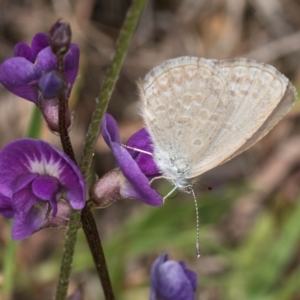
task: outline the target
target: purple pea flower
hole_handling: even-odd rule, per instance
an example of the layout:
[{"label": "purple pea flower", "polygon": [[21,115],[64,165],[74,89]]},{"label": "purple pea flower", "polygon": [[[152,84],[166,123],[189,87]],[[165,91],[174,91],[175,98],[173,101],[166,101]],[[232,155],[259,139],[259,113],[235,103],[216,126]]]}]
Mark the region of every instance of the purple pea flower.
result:
[{"label": "purple pea flower", "polygon": [[[85,183],[82,175],[77,167],[71,159],[65,154],[45,142],[31,139],[20,139],[5,146],[0,152],[0,215],[5,217],[14,219],[12,229],[12,236],[14,240],[18,240],[26,238],[35,232],[45,227],[64,225],[62,219],[66,219],[70,210],[69,205],[74,209],[79,210],[83,208],[85,204]],[[61,199],[66,198],[68,202]]]},{"label": "purple pea flower", "polygon": [[[43,33],[39,33],[34,36],[30,47],[25,43],[21,42],[15,45],[14,50],[14,57],[6,60],[0,66],[0,82],[10,91],[16,95],[34,103],[39,106],[41,100],[40,98],[38,86],[40,80],[44,74],[57,69],[57,60],[49,45],[48,35]],[[71,44],[70,52],[66,56],[64,64],[66,80],[68,84],[67,95],[69,95],[72,86],[77,76],[79,64],[79,49],[77,45]]]},{"label": "purple pea flower", "polygon": [[[8,90],[16,95],[34,103],[41,109],[45,119],[51,130],[57,131],[58,121],[57,113],[58,109],[58,100],[56,97],[57,93],[66,85],[66,97],[68,98],[78,73],[79,63],[79,49],[77,45],[71,44],[70,49],[64,60],[64,74],[66,83],[55,71],[57,70],[57,59],[50,49],[48,35],[43,33],[39,33],[34,36],[30,46],[23,42],[16,44],[14,48],[14,57],[6,60],[0,66],[0,81]],[[71,116],[67,116],[69,126],[71,123]]]},{"label": "purple pea flower", "polygon": [[[159,175],[158,171],[151,155],[149,155],[126,149],[121,144],[117,123],[111,115],[106,114],[103,121],[101,130],[104,140],[111,149],[116,159],[118,167],[101,178],[92,188],[90,193],[97,206],[103,207],[118,199],[129,198],[136,199],[152,206],[160,206],[163,204],[163,200],[157,192],[150,187],[149,178]],[[147,151],[152,152],[152,148],[150,142],[150,138],[146,130],[142,129],[130,138],[127,145],[133,147]]]},{"label": "purple pea flower", "polygon": [[168,260],[168,254],[164,254],[155,260],[152,266],[151,273],[151,281],[150,300],[195,300],[195,293],[197,285],[197,278],[196,274],[192,271],[187,269],[184,262],[177,262],[172,260]]}]

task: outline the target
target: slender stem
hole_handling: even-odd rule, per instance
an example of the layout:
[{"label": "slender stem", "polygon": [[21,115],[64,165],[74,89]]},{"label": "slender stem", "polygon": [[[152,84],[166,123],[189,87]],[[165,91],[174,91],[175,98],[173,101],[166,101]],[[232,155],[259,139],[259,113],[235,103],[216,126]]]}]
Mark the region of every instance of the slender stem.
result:
[{"label": "slender stem", "polygon": [[[121,67],[128,49],[130,41],[136,27],[140,16],[146,3],[146,0],[134,0],[129,10],[123,26],[121,30],[117,48],[103,84],[101,91],[99,95],[99,99],[90,124],[82,156],[80,168],[86,181],[87,180],[94,150],[95,143],[98,137],[101,122],[120,72]],[[56,297],[56,300],[65,300],[66,296],[72,261],[77,234],[78,227],[81,215],[81,219],[83,227],[93,258],[97,271],[101,281],[106,300],[113,300],[115,299],[109,277],[104,254],[102,247],[100,238],[98,234],[96,224],[90,211],[86,205],[81,214],[77,210],[71,213],[65,244]]]},{"label": "slender stem", "polygon": [[[98,137],[101,122],[108,105],[113,90],[117,80],[125,57],[129,47],[132,36],[147,0],[134,0],[131,7],[128,12],[125,21],[121,30],[116,50],[109,68],[106,75],[102,88],[99,95],[97,104],[91,120],[87,135],[80,165],[80,168],[85,179],[87,180],[89,175],[89,171],[93,155],[95,143]],[[89,214],[91,214],[87,205],[83,210],[81,219],[84,231],[91,249],[95,249],[97,251],[91,251],[93,256],[94,262],[99,274],[102,274],[100,278],[101,280],[106,300],[113,300],[115,299],[113,294],[106,264],[103,249],[97,245],[101,244],[99,236],[94,236],[93,231],[94,224],[89,223]]]},{"label": "slender stem", "polygon": [[34,106],[34,107],[31,114],[31,118],[25,134],[26,137],[37,139],[40,137],[40,133],[42,124],[42,117],[40,109],[36,106]]},{"label": "slender stem", "polygon": [[70,218],[66,232],[66,237],[64,250],[61,264],[59,277],[56,294],[56,300],[65,300],[67,295],[67,291],[72,264],[75,247],[76,242],[77,238],[77,233],[80,226],[80,219],[81,211],[73,211],[70,216]]},{"label": "slender stem", "polygon": [[[75,247],[77,236],[78,229],[80,228],[80,211],[73,211],[70,216],[70,218],[66,232],[66,237],[60,270],[59,278],[57,287],[56,296],[56,300],[64,300],[66,299],[69,280]],[[64,151],[74,162],[76,164],[75,156],[68,132],[67,124],[66,119],[66,114],[68,111],[68,102],[65,96],[65,91],[63,88],[58,95],[59,103],[59,128],[61,143]],[[64,70],[63,66],[64,56],[58,56],[58,71],[64,80]]]},{"label": "slender stem", "polygon": [[59,100],[59,126],[60,138],[63,149],[66,154],[73,160],[76,165],[76,161],[75,156],[73,149],[68,132],[66,116],[69,109],[68,106],[68,101],[65,96],[65,90],[62,90],[58,96]]},{"label": "slender stem", "polygon": [[131,7],[128,12],[119,36],[118,44],[111,63],[108,70],[101,90],[98,99],[96,109],[93,114],[85,142],[85,145],[80,166],[82,172],[85,178],[87,178],[91,163],[94,150],[95,143],[97,139],[101,122],[106,110],[119,74],[133,34],[147,0],[134,0]]},{"label": "slender stem", "polygon": [[[1,292],[0,297],[0,298],[4,300],[9,300],[10,298],[11,300],[14,283],[15,270],[16,254],[18,247],[19,243],[9,238],[5,248],[5,251],[3,261],[3,284],[2,289],[3,295]],[[11,227],[12,223],[13,222],[9,222],[9,226]]]},{"label": "slender stem", "polygon": [[[110,279],[105,257],[102,245],[92,213],[88,207],[89,206],[85,206],[85,207],[82,211],[81,219],[83,227],[84,232],[86,236],[92,255],[98,274],[100,278],[103,290],[105,297],[105,299],[109,300],[113,300],[115,299]],[[93,222],[89,221],[93,219]]]},{"label": "slender stem", "polygon": [[[82,226],[86,235],[87,239],[96,267],[99,277],[101,281],[106,299],[114,300],[113,292],[106,263],[101,241],[98,232],[96,224],[88,205],[86,205],[82,211],[74,211],[71,213],[66,233],[65,245],[62,259],[58,284],[56,294],[56,300],[62,300],[66,299],[69,280],[73,258],[77,237],[77,233],[80,226],[80,217],[82,222]],[[68,102],[65,96],[65,91],[63,88],[58,95],[59,103],[59,129],[61,142],[64,152],[77,164],[68,132],[67,120],[66,117],[69,109],[68,106]],[[65,81],[64,70],[64,56],[57,55],[57,69],[64,81]]]}]

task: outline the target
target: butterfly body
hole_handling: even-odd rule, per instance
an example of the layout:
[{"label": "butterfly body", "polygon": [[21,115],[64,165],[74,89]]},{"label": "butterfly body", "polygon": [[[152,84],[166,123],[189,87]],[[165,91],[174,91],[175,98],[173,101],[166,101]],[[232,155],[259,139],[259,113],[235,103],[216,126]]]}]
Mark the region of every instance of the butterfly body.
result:
[{"label": "butterfly body", "polygon": [[153,144],[153,157],[163,176],[170,180],[181,190],[187,190],[194,178],[215,167],[222,164],[236,156],[250,147],[269,132],[290,109],[296,98],[295,89],[288,79],[272,66],[245,59],[223,60],[212,60],[194,57],[182,57],[171,59],[150,71],[143,80],[139,82],[139,88],[142,105],[142,115]]},{"label": "butterfly body", "polygon": [[186,190],[187,187],[191,185],[191,184],[190,180],[186,179],[189,177],[190,173],[190,167],[191,163],[188,161],[186,157],[169,157],[159,152],[158,153],[154,152],[153,157],[155,161],[157,166],[163,175],[172,182],[174,183],[174,185],[178,187],[178,189],[182,190]]}]

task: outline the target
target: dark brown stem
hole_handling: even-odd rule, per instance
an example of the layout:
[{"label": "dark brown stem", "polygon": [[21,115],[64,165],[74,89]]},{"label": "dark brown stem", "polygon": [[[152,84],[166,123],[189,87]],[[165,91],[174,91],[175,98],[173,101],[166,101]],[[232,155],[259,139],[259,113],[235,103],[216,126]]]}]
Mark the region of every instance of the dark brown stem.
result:
[{"label": "dark brown stem", "polygon": [[[95,221],[88,205],[86,205],[81,212],[81,219],[82,225],[87,241],[89,245],[98,275],[101,281],[106,300],[115,300],[110,280],[102,245]],[[65,96],[65,89],[59,95],[59,127],[61,143],[64,151],[74,162],[76,164],[75,156],[68,132],[66,115],[68,111],[68,100]],[[68,280],[68,275],[70,274],[73,252],[74,254],[74,249],[67,249],[69,250],[64,252],[62,260],[64,264],[69,263],[70,267],[69,269],[65,266],[60,270],[66,273],[63,275],[64,281]],[[58,71],[65,82],[64,73],[64,57],[58,57]],[[80,216],[76,211],[70,219],[74,224],[78,223]],[[61,298],[65,291],[57,293]],[[74,239],[74,234],[71,234],[72,238]],[[63,257],[66,256],[70,256],[71,253],[71,257]],[[73,225],[71,228],[74,231]]]},{"label": "dark brown stem", "polygon": [[[62,89],[62,90],[59,95],[59,128],[61,143],[64,151],[74,162],[77,165],[72,145],[69,137],[66,116],[69,108],[68,107],[68,99],[66,99],[65,94],[65,89]],[[65,75],[64,74],[64,56],[58,56],[57,67],[59,73],[65,84],[66,85]]]},{"label": "dark brown stem", "polygon": [[106,300],[115,300],[111,283],[109,276],[108,270],[101,242],[94,219],[92,213],[87,204],[82,211],[81,218],[82,225],[88,242],[97,271],[101,281],[105,297]]}]

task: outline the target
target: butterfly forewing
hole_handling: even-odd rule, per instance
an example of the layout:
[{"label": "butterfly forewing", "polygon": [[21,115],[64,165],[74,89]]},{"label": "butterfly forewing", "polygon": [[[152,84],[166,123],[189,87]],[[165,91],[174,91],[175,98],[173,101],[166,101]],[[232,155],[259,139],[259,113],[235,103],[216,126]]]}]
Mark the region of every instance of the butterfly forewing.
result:
[{"label": "butterfly forewing", "polygon": [[230,156],[224,162],[229,160],[238,155],[249,148],[268,133],[283,117],[283,116],[287,114],[293,104],[294,104],[296,96],[296,91],[293,85],[289,82],[285,93],[282,99],[277,106],[259,129],[259,130],[252,135],[251,138],[246,141],[245,144],[236,151]]},{"label": "butterfly forewing", "polygon": [[219,131],[214,137],[208,149],[205,153],[198,153],[202,160],[195,162],[191,177],[195,177],[216,166],[221,164],[239,154],[250,147],[271,130],[275,125],[290,109],[296,98],[295,90],[284,75],[280,74],[274,67],[267,65],[258,63],[244,59],[227,60],[214,62],[221,70],[227,81],[227,95],[223,97],[228,100],[228,107],[226,119],[219,127]]},{"label": "butterfly forewing", "polygon": [[[183,176],[187,178],[193,178],[216,166],[221,164],[247,149],[266,134],[290,109],[296,98],[295,89],[284,75],[280,74],[274,67],[245,59],[226,60],[220,61],[203,59],[192,57],[184,57],[167,61],[160,66],[150,71],[143,81],[139,84],[142,101],[142,114],[152,139],[156,156],[166,159],[165,164],[160,167],[165,176],[165,165],[172,164],[181,169],[185,167],[187,171]],[[176,165],[176,160],[184,157],[186,165]]]},{"label": "butterfly forewing", "polygon": [[140,89],[140,94],[143,102],[142,113],[148,130],[155,146],[155,152],[159,151],[161,155],[167,155],[171,158],[182,157],[188,158],[196,155],[201,148],[204,151],[209,145],[209,137],[215,134],[218,129],[218,125],[226,116],[226,106],[223,97],[226,87],[226,82],[219,70],[211,61],[203,59],[184,57],[182,58],[168,61],[158,68],[153,69],[139,85]]}]

